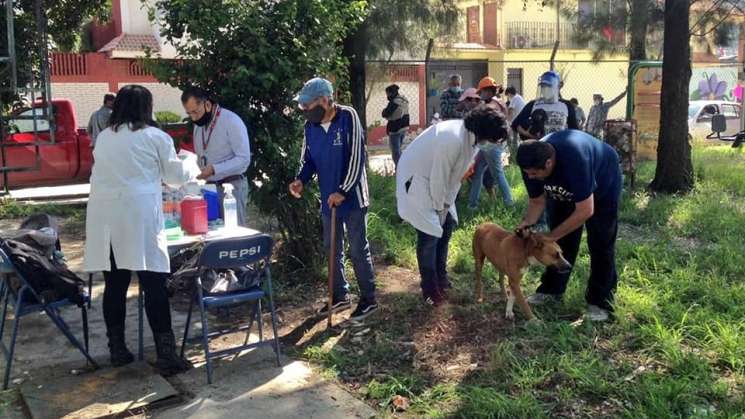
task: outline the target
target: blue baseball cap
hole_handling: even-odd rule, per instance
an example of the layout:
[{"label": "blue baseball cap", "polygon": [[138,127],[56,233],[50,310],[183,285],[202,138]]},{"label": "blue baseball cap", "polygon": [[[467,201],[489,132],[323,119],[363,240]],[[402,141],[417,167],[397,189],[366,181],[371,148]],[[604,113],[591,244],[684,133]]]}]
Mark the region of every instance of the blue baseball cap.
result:
[{"label": "blue baseball cap", "polygon": [[298,102],[301,107],[307,105],[319,97],[333,97],[333,87],[330,81],[323,78],[318,77],[309,80],[306,82],[300,92],[295,96],[294,100]]}]

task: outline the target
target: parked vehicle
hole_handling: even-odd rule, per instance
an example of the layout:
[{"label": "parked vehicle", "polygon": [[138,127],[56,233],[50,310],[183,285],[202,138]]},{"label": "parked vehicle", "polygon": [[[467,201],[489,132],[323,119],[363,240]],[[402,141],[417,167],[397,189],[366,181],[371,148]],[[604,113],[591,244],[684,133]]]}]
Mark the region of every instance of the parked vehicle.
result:
[{"label": "parked vehicle", "polygon": [[741,105],[735,102],[703,100],[689,102],[688,117],[689,134],[694,137],[704,137],[711,132],[712,115],[723,114],[726,121],[726,130],[722,133],[725,135],[734,135],[740,131],[740,125]]},{"label": "parked vehicle", "polygon": [[[13,114],[7,122],[8,132],[0,141],[0,167],[22,169],[7,172],[7,189],[13,189],[44,186],[53,186],[88,182],[93,162],[91,140],[86,130],[77,127],[88,121],[79,121],[72,102],[65,99],[52,100],[54,121],[51,127],[54,131],[54,143],[51,142],[49,121],[36,119],[36,131],[38,135],[38,153],[35,144],[34,121],[30,119],[34,111],[38,114],[42,104],[38,103],[31,108],[23,109]],[[191,148],[191,132],[187,124],[174,124],[161,127],[186,148]],[[5,176],[0,176],[0,188],[6,189]]]}]

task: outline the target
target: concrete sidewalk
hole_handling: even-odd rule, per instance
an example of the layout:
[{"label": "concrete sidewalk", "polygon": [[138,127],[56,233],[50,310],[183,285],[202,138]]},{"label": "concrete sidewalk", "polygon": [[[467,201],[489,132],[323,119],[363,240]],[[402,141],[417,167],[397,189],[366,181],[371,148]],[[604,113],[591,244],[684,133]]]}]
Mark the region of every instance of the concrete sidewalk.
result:
[{"label": "concrete sidewalk", "polygon": [[[230,357],[216,362],[212,385],[208,385],[202,350],[197,345],[189,344],[186,355],[196,367],[186,373],[167,379],[179,394],[181,402],[180,406],[165,408],[160,404],[144,408],[149,416],[172,418],[268,417],[279,418],[368,418],[375,415],[375,411],[334,383],[323,379],[304,362],[283,358],[281,367],[276,367],[273,350],[266,347],[245,352],[236,357]],[[53,417],[79,417],[80,412],[115,412],[117,406],[106,403],[110,398],[110,387],[93,385],[102,371],[86,372],[86,363],[83,357],[53,325],[44,314],[25,316],[21,321],[11,377],[13,386],[20,386],[23,397],[38,397],[35,390],[39,382],[52,387],[52,380],[65,381],[65,388],[84,387],[90,392],[100,392],[100,397],[91,394],[79,403],[70,405],[67,411],[57,411]],[[102,365],[104,376],[111,376],[107,371],[116,372],[108,364],[108,347],[101,307],[102,284],[97,282],[93,292],[94,300],[89,316],[91,354]],[[128,297],[127,318],[127,342],[130,350],[137,352],[137,282],[133,280]],[[82,323],[78,308],[70,307],[63,310],[63,315],[73,331],[82,342]],[[184,333],[185,314],[182,300],[172,308],[174,331],[178,339]],[[236,333],[212,340],[211,349],[231,346],[244,340],[245,333]],[[154,362],[155,353],[149,328],[145,320],[145,359]],[[132,402],[148,398],[148,394],[133,394]],[[192,327],[191,337],[199,333],[199,323]],[[271,333],[266,323],[265,338]],[[42,413],[36,417],[52,417]],[[255,341],[258,336],[252,335],[250,340]],[[85,417],[99,417],[96,413]],[[9,340],[7,331],[5,341]]]}]

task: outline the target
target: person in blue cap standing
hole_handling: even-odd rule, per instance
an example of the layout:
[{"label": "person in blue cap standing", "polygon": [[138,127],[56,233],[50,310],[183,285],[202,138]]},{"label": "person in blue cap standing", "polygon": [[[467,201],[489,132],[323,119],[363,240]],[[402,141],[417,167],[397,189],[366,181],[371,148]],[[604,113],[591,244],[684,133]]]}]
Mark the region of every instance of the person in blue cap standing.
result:
[{"label": "person in blue cap standing", "polygon": [[[305,83],[296,100],[306,120],[301,158],[301,168],[296,178],[289,186],[290,194],[296,198],[300,198],[307,183],[316,175],[320,186],[324,245],[328,249],[330,245],[331,207],[337,207],[336,231],[340,232],[336,238],[335,282],[333,292],[332,311],[335,312],[351,308],[351,301],[348,291],[349,285],[344,274],[343,263],[343,231],[347,235],[350,257],[361,293],[359,304],[350,317],[355,320],[361,320],[376,311],[378,307],[375,296],[375,279],[369,243],[367,237],[367,219],[369,196],[366,172],[366,151],[364,139],[364,131],[357,113],[352,107],[336,104],[333,99],[333,86],[327,79],[313,78]],[[323,305],[318,314],[326,314],[329,306]]]}]

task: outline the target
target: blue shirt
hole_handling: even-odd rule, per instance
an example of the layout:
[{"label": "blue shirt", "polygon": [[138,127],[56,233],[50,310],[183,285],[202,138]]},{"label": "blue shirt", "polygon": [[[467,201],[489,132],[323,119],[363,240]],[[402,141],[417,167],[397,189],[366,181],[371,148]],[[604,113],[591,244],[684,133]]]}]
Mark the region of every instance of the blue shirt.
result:
[{"label": "blue shirt", "polygon": [[317,174],[322,198],[321,207],[323,214],[329,215],[330,211],[327,202],[329,196],[337,191],[346,197],[337,210],[339,217],[352,210],[366,207],[370,204],[366,174],[366,153],[362,126],[357,113],[352,107],[336,105],[336,113],[327,129],[321,124],[306,122],[303,146],[301,157],[301,168],[297,178],[306,184]]},{"label": "blue shirt", "polygon": [[575,130],[567,130],[550,134],[542,140],[552,145],[556,151],[556,163],[552,174],[542,181],[529,179],[523,171],[523,178],[530,198],[536,198],[545,193],[547,198],[557,201],[578,203],[585,200],[594,194],[594,201],[596,206],[601,206],[606,203],[615,203],[619,200],[622,184],[622,178],[619,163],[619,158],[615,150],[607,144],[581,131]]}]

